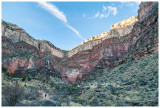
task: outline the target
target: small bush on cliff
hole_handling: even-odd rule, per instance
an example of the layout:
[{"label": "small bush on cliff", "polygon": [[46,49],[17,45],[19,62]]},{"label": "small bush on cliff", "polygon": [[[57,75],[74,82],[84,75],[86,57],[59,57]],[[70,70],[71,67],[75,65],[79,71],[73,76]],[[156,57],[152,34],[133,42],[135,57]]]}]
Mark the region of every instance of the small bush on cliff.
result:
[{"label": "small bush on cliff", "polygon": [[78,90],[78,89],[77,85],[72,85],[67,87],[67,91],[70,92],[77,90]]},{"label": "small bush on cliff", "polygon": [[92,49],[88,49],[87,51],[92,52]]},{"label": "small bush on cliff", "polygon": [[15,106],[17,102],[21,99],[24,89],[22,87],[18,86],[7,86],[9,85],[5,86],[2,88],[2,93],[4,98],[2,104],[4,106]]},{"label": "small bush on cliff", "polygon": [[24,41],[20,41],[15,44],[28,44],[28,43]]},{"label": "small bush on cliff", "polygon": [[2,71],[5,72],[8,70],[4,67],[2,67]]},{"label": "small bush on cliff", "polygon": [[23,76],[22,81],[25,81],[26,79],[26,77],[24,77]]},{"label": "small bush on cliff", "polygon": [[31,78],[29,76],[27,80],[30,81],[31,81]]},{"label": "small bush on cliff", "polygon": [[55,86],[55,87],[58,91],[60,88],[60,87],[56,85]]},{"label": "small bush on cliff", "polygon": [[53,82],[53,83],[50,84],[51,88],[54,87],[56,88],[54,89],[60,89],[60,87]]},{"label": "small bush on cliff", "polygon": [[86,99],[80,98],[77,99],[78,103],[79,103],[83,105],[86,103],[85,100]]},{"label": "small bush on cliff", "polygon": [[51,83],[50,86],[51,88],[55,86],[54,83]]}]

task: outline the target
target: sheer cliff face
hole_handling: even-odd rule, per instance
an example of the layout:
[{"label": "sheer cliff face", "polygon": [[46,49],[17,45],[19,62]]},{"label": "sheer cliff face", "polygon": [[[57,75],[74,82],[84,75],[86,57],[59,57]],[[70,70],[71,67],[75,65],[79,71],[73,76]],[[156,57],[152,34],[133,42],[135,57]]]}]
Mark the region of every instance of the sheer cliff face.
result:
[{"label": "sheer cliff face", "polygon": [[78,80],[87,76],[97,68],[112,68],[118,65],[119,64],[124,63],[130,60],[135,60],[148,55],[154,53],[158,52],[158,3],[148,2],[144,2],[142,3],[141,3],[138,15],[138,21],[133,25],[133,29],[130,33],[126,35],[121,37],[116,37],[120,35],[114,34],[113,38],[106,39],[102,41],[89,50],[83,51],[78,54],[76,54],[67,59],[66,64],[66,65],[71,68],[67,68],[67,72],[68,72],[72,73],[73,69],[77,69],[76,73],[80,74],[79,75],[75,74],[76,75],[72,75],[72,80],[64,71],[66,68],[62,71],[61,72],[61,76],[62,74],[64,80],[68,80],[72,82],[74,82]]},{"label": "sheer cliff face", "polygon": [[146,17],[146,15],[151,8],[154,3],[155,2],[142,2],[139,7],[141,8],[138,10],[139,15],[138,13],[138,18],[140,21],[144,20],[142,19]]},{"label": "sheer cliff face", "polygon": [[84,44],[82,44],[77,47],[73,49],[68,52],[68,57],[70,57],[76,54],[86,50],[90,50],[96,45],[101,43],[105,40],[111,38],[119,38],[124,36],[130,33],[133,28],[133,25],[139,20],[134,16],[131,17],[126,19],[122,21],[111,26],[111,30],[109,31],[107,31],[99,35],[97,35],[93,37],[89,38],[91,39],[87,39],[83,42],[82,43]]},{"label": "sheer cliff face", "polygon": [[32,74],[36,74],[40,72],[47,72],[51,75],[60,74],[62,79],[73,83],[86,77],[97,68],[112,68],[121,63],[125,63],[130,59],[135,60],[133,59],[138,59],[149,54],[158,52],[158,3],[148,2],[143,2],[140,4],[140,8],[138,12],[138,21],[126,26],[120,27],[122,25],[118,23],[114,25],[110,31],[108,32],[106,37],[96,40],[92,40],[85,43],[73,49],[68,52],[57,48],[48,41],[44,41],[36,40],[30,36],[22,29],[15,25],[2,21],[2,63],[3,67],[7,68],[7,72],[11,74],[20,76],[24,76],[28,74],[29,70],[32,70]]},{"label": "sheer cliff face", "polygon": [[33,38],[28,34],[21,28],[20,28],[16,25],[9,23],[5,23],[7,22],[2,21],[2,36],[4,36],[8,38],[8,39],[12,39],[10,40],[14,43],[18,42],[23,41],[31,45],[36,47],[37,49],[41,51],[50,52],[54,55],[58,57],[59,57],[63,58],[64,56],[64,52],[66,52],[62,50],[55,47],[50,42],[41,40],[37,40]]}]

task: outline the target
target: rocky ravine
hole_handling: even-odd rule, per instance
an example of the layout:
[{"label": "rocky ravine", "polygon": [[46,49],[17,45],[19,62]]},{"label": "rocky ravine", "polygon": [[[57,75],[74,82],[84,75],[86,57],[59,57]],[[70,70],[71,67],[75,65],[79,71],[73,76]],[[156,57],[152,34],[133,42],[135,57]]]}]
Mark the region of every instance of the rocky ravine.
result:
[{"label": "rocky ravine", "polygon": [[[21,28],[13,24],[2,21],[2,72],[3,78],[2,83],[3,87],[2,90],[4,95],[2,97],[3,105],[42,105],[71,106],[86,105],[113,106],[111,105],[119,106],[134,105],[138,106],[145,105],[149,106],[158,104],[158,66],[158,55],[157,57],[158,49],[158,2],[142,2],[138,11],[138,20],[137,22],[127,26],[114,28],[109,31],[106,37],[96,40],[91,40],[69,51],[65,51],[57,48],[48,41],[40,40],[36,40],[30,36]],[[18,90],[24,91],[23,96],[17,94],[13,94],[12,89],[13,91]],[[7,85],[15,85],[23,88],[11,87],[7,88]],[[14,95],[19,96],[19,100],[14,98]],[[146,95],[147,100],[143,100],[143,95]],[[67,82],[75,83],[73,85]],[[152,96],[155,99],[148,98]],[[135,99],[131,97],[136,96]],[[11,89],[11,91],[7,90]]]}]

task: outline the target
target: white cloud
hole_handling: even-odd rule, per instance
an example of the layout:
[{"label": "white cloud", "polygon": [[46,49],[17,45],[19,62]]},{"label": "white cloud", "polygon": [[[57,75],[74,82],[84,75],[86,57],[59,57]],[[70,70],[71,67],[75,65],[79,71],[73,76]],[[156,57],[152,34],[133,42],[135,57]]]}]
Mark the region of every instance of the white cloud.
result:
[{"label": "white cloud", "polygon": [[126,6],[130,7],[134,7],[134,3],[132,2],[128,2],[130,3],[126,3]]},{"label": "white cloud", "polygon": [[85,16],[87,15],[83,14],[83,18],[87,17]]},{"label": "white cloud", "polygon": [[95,15],[94,17],[97,18],[99,15],[99,10]]},{"label": "white cloud", "polygon": [[84,40],[84,39],[76,29],[71,26],[67,24],[66,25],[66,26],[76,33],[78,37]]},{"label": "white cloud", "polygon": [[103,7],[103,11],[106,11],[107,9],[104,5]]},{"label": "white cloud", "polygon": [[45,2],[38,2],[39,5],[43,8],[48,11],[54,16],[63,21],[66,23],[67,21],[67,19],[64,13],[58,9],[55,5]]},{"label": "white cloud", "polygon": [[104,18],[105,16],[106,15],[102,14],[101,13],[100,18]]},{"label": "white cloud", "polygon": [[65,14],[61,11],[53,4],[46,2],[38,2],[39,6],[43,8],[49,12],[54,16],[56,17],[65,23],[66,26],[74,32],[75,32],[78,37],[82,39],[84,38],[80,35],[80,34],[76,29],[69,25]]},{"label": "white cloud", "polygon": [[116,13],[117,15],[117,8],[115,7],[109,6],[107,7],[110,13],[111,11],[115,17]]},{"label": "white cloud", "polygon": [[115,7],[110,6],[106,7],[104,5],[101,13],[98,11],[94,16],[94,18],[99,18],[97,17],[102,18],[106,18],[111,14],[113,14],[115,16],[117,13],[117,8]]},{"label": "white cloud", "polygon": [[139,5],[140,5],[141,1],[134,1]]},{"label": "white cloud", "polygon": [[140,5],[141,1],[130,2],[128,1],[122,1],[119,3],[121,3],[119,7],[122,8],[124,6],[132,7],[132,8],[136,6],[134,5]]}]

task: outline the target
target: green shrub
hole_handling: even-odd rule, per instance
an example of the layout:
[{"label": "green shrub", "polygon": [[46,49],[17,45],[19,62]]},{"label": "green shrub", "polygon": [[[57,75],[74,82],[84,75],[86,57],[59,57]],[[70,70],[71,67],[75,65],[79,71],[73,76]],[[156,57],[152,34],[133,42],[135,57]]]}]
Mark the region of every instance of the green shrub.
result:
[{"label": "green shrub", "polygon": [[24,41],[20,41],[15,44],[20,44],[20,43],[24,44],[28,44],[28,43]]},{"label": "green shrub", "polygon": [[87,51],[92,52],[92,49],[88,49]]},{"label": "green shrub", "polygon": [[59,90],[61,88],[53,82],[53,83],[50,84],[51,87],[56,87],[54,88]]},{"label": "green shrub", "polygon": [[7,71],[6,74],[7,76],[11,76]]},{"label": "green shrub", "polygon": [[28,77],[28,81],[31,81],[31,79],[32,78]]},{"label": "green shrub", "polygon": [[51,87],[55,87],[55,84],[53,83],[50,84]]},{"label": "green shrub", "polygon": [[24,77],[23,76],[22,81],[25,81],[26,79],[26,77]]},{"label": "green shrub", "polygon": [[59,90],[61,88],[59,86],[55,85],[55,88]]},{"label": "green shrub", "polygon": [[104,101],[105,106],[112,106],[113,104],[110,100],[108,101]]},{"label": "green shrub", "polygon": [[8,70],[4,67],[2,67],[2,71],[5,72]]},{"label": "green shrub", "polygon": [[86,101],[84,99],[80,98],[77,99],[78,103],[79,103],[83,105],[84,105]]},{"label": "green shrub", "polygon": [[68,92],[70,92],[74,91],[78,89],[77,85],[70,85],[72,86],[67,86],[66,88]]},{"label": "green shrub", "polygon": [[38,78],[34,77],[31,79],[38,80],[36,79]]}]

